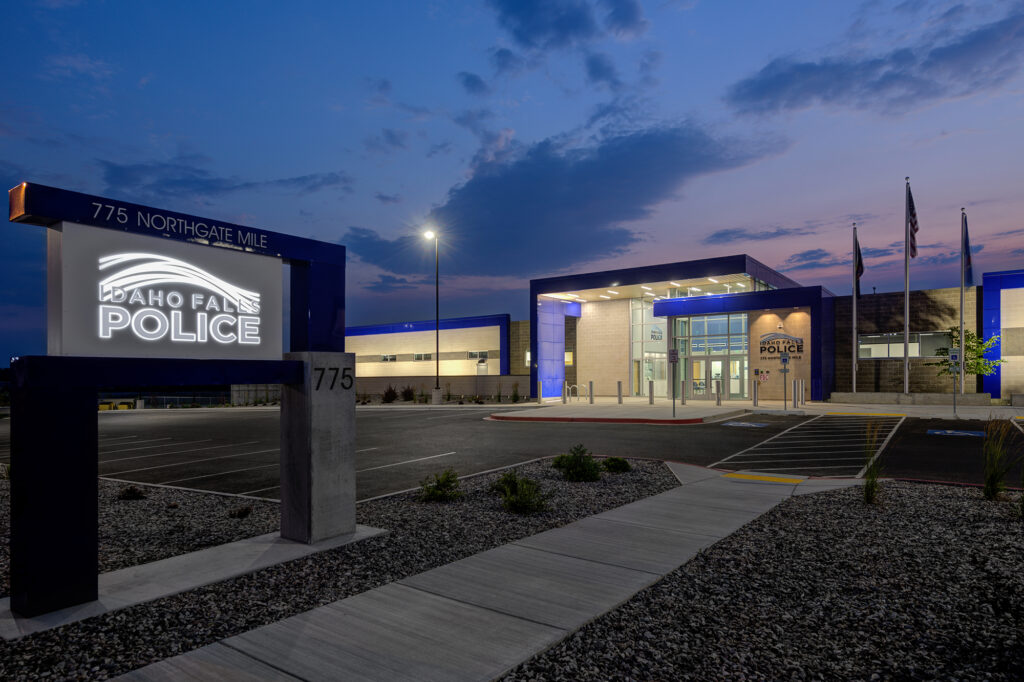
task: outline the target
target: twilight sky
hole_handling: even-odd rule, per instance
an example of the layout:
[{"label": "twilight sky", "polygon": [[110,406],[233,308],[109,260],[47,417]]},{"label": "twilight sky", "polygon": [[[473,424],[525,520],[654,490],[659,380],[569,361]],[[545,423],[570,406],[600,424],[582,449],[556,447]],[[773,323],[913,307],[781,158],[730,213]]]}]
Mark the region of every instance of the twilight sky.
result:
[{"label": "twilight sky", "polygon": [[[850,223],[857,221],[866,263],[863,290],[902,290],[904,176],[910,176],[920,219],[920,256],[911,263],[911,288],[958,285],[959,208],[967,206],[977,273],[1024,266],[1024,75],[1024,2],[732,2],[725,0],[456,0],[348,2],[104,2],[41,0],[8,3],[0,53],[8,84],[0,94],[0,183],[7,189],[24,180],[345,244],[349,248],[347,322],[353,325],[433,317],[433,251],[420,235],[428,222],[441,228],[441,316],[500,313],[527,318],[529,278],[746,253],[806,284],[825,284],[838,294],[850,292]],[[0,253],[0,357],[44,352],[44,228],[8,224]]]}]

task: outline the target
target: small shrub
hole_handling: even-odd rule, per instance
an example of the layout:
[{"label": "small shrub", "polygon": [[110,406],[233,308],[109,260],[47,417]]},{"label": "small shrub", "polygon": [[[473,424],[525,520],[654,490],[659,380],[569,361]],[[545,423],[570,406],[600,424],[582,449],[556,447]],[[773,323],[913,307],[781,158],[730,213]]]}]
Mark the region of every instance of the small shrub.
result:
[{"label": "small shrub", "polygon": [[510,490],[503,495],[503,505],[506,510],[513,513],[526,515],[545,511],[547,507],[547,498],[536,481],[526,478],[518,478],[514,491]]},{"label": "small shrub", "polygon": [[600,479],[600,467],[587,449],[580,443],[571,448],[568,454],[558,456],[553,463],[553,467],[562,471],[565,481],[584,482],[596,481]]},{"label": "small shrub", "polygon": [[1008,454],[1010,434],[1014,427],[1007,421],[1003,420],[989,420],[986,426],[983,447],[983,495],[986,500],[996,500],[1005,488],[1004,480],[1006,475],[1016,462]]},{"label": "small shrub", "polygon": [[403,401],[413,401],[415,398],[415,389],[411,386],[407,386],[401,389],[401,396]]},{"label": "small shrub", "polygon": [[118,493],[117,498],[124,501],[140,500],[146,497],[144,490],[137,486],[133,485],[129,485],[122,488]]},{"label": "small shrub", "polygon": [[451,469],[447,469],[440,474],[436,474],[421,481],[421,488],[419,500],[423,502],[447,502],[457,500],[463,496],[463,492],[459,490],[460,483],[456,472]]},{"label": "small shrub", "polygon": [[517,382],[513,384],[513,390],[511,399],[513,403],[517,403],[520,399],[519,389],[518,391],[519,384]]},{"label": "small shrub", "polygon": [[508,471],[501,475],[490,487],[490,491],[501,495],[514,494],[517,488],[518,483],[520,479],[517,476],[513,471]]},{"label": "small shrub", "polygon": [[0,463],[0,480],[11,480],[11,463]]},{"label": "small shrub", "polygon": [[398,395],[397,391],[394,386],[389,384],[386,388],[382,396],[382,403],[393,403],[397,399]]},{"label": "small shrub", "polygon": [[445,383],[445,401],[448,402],[452,401],[451,385],[450,383]]},{"label": "small shrub", "polygon": [[603,467],[606,471],[614,473],[624,473],[632,470],[631,464],[625,459],[618,457],[610,457],[603,460]]},{"label": "small shrub", "polygon": [[245,519],[253,512],[253,508],[250,504],[233,509],[228,512],[228,517],[235,519]]},{"label": "small shrub", "polygon": [[881,469],[881,456],[875,456],[879,427],[879,423],[872,423],[866,429],[865,450],[866,466],[864,471],[863,498],[865,504],[875,504],[880,489],[878,479]]}]

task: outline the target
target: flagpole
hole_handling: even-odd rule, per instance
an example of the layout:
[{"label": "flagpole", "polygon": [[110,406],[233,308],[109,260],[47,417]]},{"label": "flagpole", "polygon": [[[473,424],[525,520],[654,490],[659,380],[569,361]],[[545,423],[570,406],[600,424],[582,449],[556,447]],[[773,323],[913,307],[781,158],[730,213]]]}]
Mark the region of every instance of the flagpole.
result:
[{"label": "flagpole", "polygon": [[857,372],[858,350],[857,323],[857,249],[858,249],[856,224],[854,221],[853,226],[852,278],[852,288],[851,292],[852,306],[852,392],[856,394],[857,388]]},{"label": "flagpole", "polygon": [[904,388],[903,392],[909,394],[909,319],[910,313],[909,290],[910,235],[909,196],[910,198],[909,176],[905,178],[906,184],[905,211],[905,294],[904,317]]},{"label": "flagpole", "polygon": [[961,262],[960,297],[959,342],[960,359],[959,364],[959,376],[960,392],[962,396],[965,392],[965,373],[966,351],[964,321],[965,295],[965,291],[967,247],[966,232],[966,217],[965,208],[961,207]]}]

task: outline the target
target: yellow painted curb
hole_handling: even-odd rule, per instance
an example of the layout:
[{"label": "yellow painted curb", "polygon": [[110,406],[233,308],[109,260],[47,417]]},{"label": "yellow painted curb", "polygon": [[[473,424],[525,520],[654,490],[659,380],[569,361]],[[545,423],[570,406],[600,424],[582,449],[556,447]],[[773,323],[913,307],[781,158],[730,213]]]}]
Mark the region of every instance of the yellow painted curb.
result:
[{"label": "yellow painted curb", "polygon": [[877,416],[899,416],[903,417],[908,416],[904,413],[863,413],[841,412],[830,412],[825,414],[828,416]]},{"label": "yellow painted curb", "polygon": [[722,477],[749,480],[796,484],[801,482],[805,479],[781,477],[777,476],[756,475],[736,473],[731,473],[725,474]]}]

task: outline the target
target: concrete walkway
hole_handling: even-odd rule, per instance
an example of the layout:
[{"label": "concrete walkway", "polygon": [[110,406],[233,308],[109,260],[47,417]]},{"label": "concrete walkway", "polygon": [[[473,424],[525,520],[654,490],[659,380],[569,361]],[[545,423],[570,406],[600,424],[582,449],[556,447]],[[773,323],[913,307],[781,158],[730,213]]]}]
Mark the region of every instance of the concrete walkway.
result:
[{"label": "concrete walkway", "polygon": [[[809,415],[853,413],[893,415],[922,418],[954,419],[952,405],[909,405],[849,404],[810,402],[795,409],[790,405],[784,409],[781,401],[761,400],[756,408],[749,400],[725,400],[717,407],[714,401],[690,401],[685,405],[676,404],[675,417],[673,417],[671,400],[656,398],[653,404],[649,404],[647,398],[624,398],[623,404],[618,404],[616,398],[595,397],[595,403],[573,400],[563,405],[559,399],[515,411],[493,410],[491,419],[514,421],[565,421],[605,423],[649,423],[682,425],[726,420],[752,413]],[[1010,419],[1024,416],[1024,408],[1001,406],[957,406],[957,417],[963,419]]]},{"label": "concrete walkway", "polygon": [[591,620],[612,609],[695,556],[697,552],[723,538],[793,494],[853,485],[858,482],[817,480],[746,473],[723,476],[721,472],[688,465],[669,464],[683,485],[670,491],[611,510],[316,609],[129,673],[119,680],[227,679],[310,680],[340,679],[377,680],[491,680],[561,640]]}]

